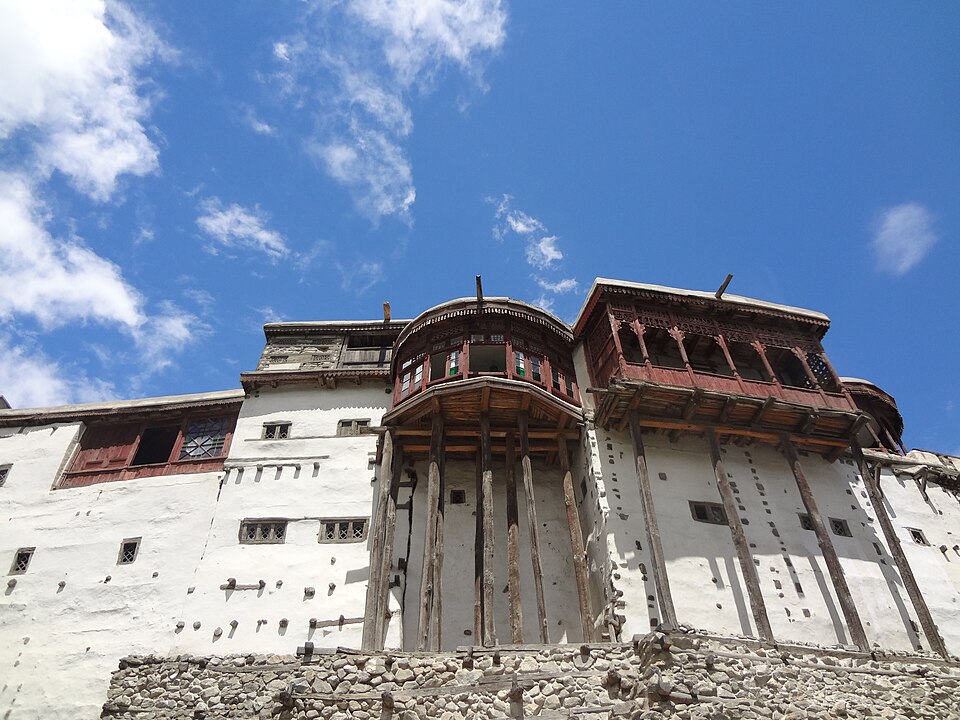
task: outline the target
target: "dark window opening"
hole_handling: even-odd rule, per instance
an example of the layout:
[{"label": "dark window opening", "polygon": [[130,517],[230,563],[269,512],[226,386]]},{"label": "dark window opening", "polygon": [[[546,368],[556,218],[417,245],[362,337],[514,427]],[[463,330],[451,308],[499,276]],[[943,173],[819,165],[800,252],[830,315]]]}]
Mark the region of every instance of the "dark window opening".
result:
[{"label": "dark window opening", "polygon": [[370,419],[345,419],[338,421],[337,436],[341,437],[358,436],[362,434],[362,429],[369,427]]},{"label": "dark window opening", "polygon": [[388,365],[391,359],[393,340],[393,336],[373,335],[360,335],[348,335],[345,349],[342,354],[341,364],[345,366],[354,365],[366,365],[383,366]]},{"label": "dark window opening", "polygon": [[652,364],[657,366],[678,369],[684,369],[685,365],[675,338],[666,330],[662,328],[647,328],[644,332],[644,339]]},{"label": "dark window opening", "polygon": [[793,351],[784,348],[768,347],[765,352],[772,367],[782,385],[805,389],[815,389],[800,360]]},{"label": "dark window opening", "polygon": [[836,535],[846,537],[852,537],[852,533],[846,520],[834,518],[829,518],[829,521],[832,532]]},{"label": "dark window opening", "polygon": [[906,528],[910,534],[913,541],[917,544],[927,546],[930,544],[926,538],[922,530],[918,529],[910,528]]},{"label": "dark window opening", "polygon": [[624,358],[628,363],[639,364],[644,364],[644,359],[639,340],[636,334],[631,327],[623,326],[618,330],[618,335],[623,352]]},{"label": "dark window opening", "polygon": [[692,516],[696,521],[710,524],[727,525],[727,518],[722,504],[706,502],[689,501]]},{"label": "dark window opening", "polygon": [[767,382],[773,382],[762,361],[761,357],[754,346],[745,342],[728,342],[727,346],[734,364],[741,378],[748,380]]},{"label": "dark window opening", "polygon": [[471,373],[506,373],[506,349],[505,345],[471,345],[469,360]]},{"label": "dark window opening", "polygon": [[466,500],[466,495],[465,490],[459,489],[454,489],[450,491],[450,504],[452,505],[465,504]]},{"label": "dark window opening", "polygon": [[148,428],[142,433],[138,447],[130,466],[138,466],[165,463],[169,461],[179,435],[179,427],[170,427]]},{"label": "dark window opening", "polygon": [[17,550],[9,574],[21,574],[25,573],[30,563],[36,547],[30,547],[28,548],[21,548]]},{"label": "dark window opening", "polygon": [[814,531],[814,526],[812,520],[808,514],[799,514],[800,524],[802,529],[810,531]]},{"label": "dark window opening", "polygon": [[4,485],[8,477],[12,465],[2,465],[0,468],[0,488]]},{"label": "dark window opening", "polygon": [[121,544],[117,564],[121,565],[126,564],[131,564],[135,561],[137,557],[141,538],[134,538],[130,539],[125,539]]},{"label": "dark window opening", "polygon": [[721,347],[715,337],[695,334],[689,334],[684,337],[684,346],[691,366],[695,371],[730,377],[734,375],[728,363]]}]

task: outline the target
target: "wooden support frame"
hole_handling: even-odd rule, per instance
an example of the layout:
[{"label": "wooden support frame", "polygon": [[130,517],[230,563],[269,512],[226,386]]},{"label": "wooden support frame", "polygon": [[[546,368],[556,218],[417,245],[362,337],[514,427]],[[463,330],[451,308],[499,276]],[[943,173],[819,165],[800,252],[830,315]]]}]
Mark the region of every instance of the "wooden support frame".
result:
[{"label": "wooden support frame", "polygon": [[563,479],[562,484],[568,524],[579,604],[583,642],[591,642],[593,638],[593,628],[594,622],[589,584],[589,577],[586,565],[584,544],[569,460],[569,456],[565,438],[558,438],[558,458]]},{"label": "wooden support frame", "polygon": [[379,450],[380,458],[380,470],[378,480],[377,502],[368,569],[368,581],[366,593],[364,624],[362,638],[362,650],[375,650],[378,642],[376,617],[383,612],[379,607],[382,557],[384,549],[386,517],[392,482],[393,444],[392,433],[386,432],[381,437]]},{"label": "wooden support frame", "polygon": [[722,460],[719,440],[715,431],[707,429],[705,433],[708,442],[717,484],[730,528],[747,591],[752,613],[759,637],[764,640],[773,642],[774,638],[760,587],[758,574],[745,536],[742,524]]},{"label": "wooden support frame", "polygon": [[393,551],[395,534],[397,503],[403,459],[403,454],[399,448],[394,448],[390,472],[391,479],[390,490],[387,500],[383,536],[383,549],[380,560],[380,568],[378,572],[378,595],[376,608],[377,612],[376,616],[375,631],[376,636],[374,649],[378,650],[382,649],[385,641],[386,621],[389,616],[389,603],[390,575],[393,565]]},{"label": "wooden support frame", "polygon": [[863,625],[850,592],[843,570],[828,531],[822,520],[818,507],[801,465],[800,460],[795,448],[788,438],[784,437],[781,444],[781,449],[791,468],[806,512],[812,524],[852,640],[862,652],[868,652],[870,648]]},{"label": "wooden support frame", "polygon": [[532,570],[538,615],[538,625],[540,641],[545,644],[549,642],[543,585],[543,575],[540,551],[539,529],[536,510],[536,504],[529,444],[528,418],[526,412],[521,412],[519,419],[521,466],[524,489],[531,555]]},{"label": "wooden support frame", "polygon": [[506,512],[508,535],[508,582],[511,643],[523,644],[521,590],[519,559],[520,554],[519,517],[515,471],[516,458],[514,437],[508,435],[506,445],[505,472]]},{"label": "wooden support frame", "polygon": [[482,457],[481,449],[477,449],[475,462],[476,474],[475,488],[476,506],[476,514],[474,552],[474,638],[476,644],[482,644],[483,630],[482,578],[483,574],[483,514]]},{"label": "wooden support frame", "polygon": [[420,586],[417,643],[417,650],[424,651],[431,647],[431,628],[433,623],[434,595],[436,588],[437,554],[443,550],[437,548],[437,526],[439,511],[441,478],[440,467],[443,450],[443,417],[434,413],[432,420],[432,431],[428,472],[428,480],[425,511],[423,560]]},{"label": "wooden support frame", "polygon": [[646,459],[641,427],[638,421],[639,414],[633,411],[630,415],[630,430],[633,444],[647,543],[650,553],[654,583],[656,589],[661,621],[673,628],[678,626],[676,614],[668,579],[666,563],[661,541],[655,507]]},{"label": "wooden support frame", "polygon": [[902,549],[898,535],[886,511],[880,491],[879,476],[879,465],[876,466],[876,477],[872,472],[865,459],[858,442],[854,439],[850,445],[870,500],[891,553],[895,561],[905,588],[918,617],[922,629],[931,648],[945,658],[950,658],[947,649],[917,583],[911,567]]},{"label": "wooden support frame", "polygon": [[482,602],[483,646],[492,646],[497,644],[495,633],[494,612],[494,540],[493,506],[493,475],[489,417],[487,413],[483,413],[480,418],[481,432],[481,459],[482,463],[481,500],[480,504],[483,510],[482,529],[483,564],[481,581],[482,591],[481,598]]}]

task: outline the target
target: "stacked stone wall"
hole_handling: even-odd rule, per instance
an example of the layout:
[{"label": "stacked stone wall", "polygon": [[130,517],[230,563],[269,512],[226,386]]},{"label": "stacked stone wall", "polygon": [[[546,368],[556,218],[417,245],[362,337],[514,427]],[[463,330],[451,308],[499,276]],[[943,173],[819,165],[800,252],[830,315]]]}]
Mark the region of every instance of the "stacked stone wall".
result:
[{"label": "stacked stone wall", "polygon": [[653,633],[630,644],[477,649],[445,654],[370,654],[347,650],[303,656],[127,657],[113,676],[103,718],[246,718],[392,720],[530,717],[557,718],[712,719],[892,718],[960,719],[960,664],[926,656],[866,654],[799,646],[772,646],[752,641],[708,636]]}]

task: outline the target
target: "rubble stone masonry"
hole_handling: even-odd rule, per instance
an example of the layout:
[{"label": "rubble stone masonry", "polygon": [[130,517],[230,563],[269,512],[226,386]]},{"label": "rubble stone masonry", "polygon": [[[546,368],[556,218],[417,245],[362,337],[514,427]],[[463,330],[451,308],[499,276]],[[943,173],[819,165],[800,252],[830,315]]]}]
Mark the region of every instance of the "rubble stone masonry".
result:
[{"label": "rubble stone masonry", "polygon": [[102,718],[256,718],[389,720],[540,717],[545,718],[721,719],[882,718],[960,719],[960,664],[927,655],[854,652],[676,632],[652,633],[627,644],[512,646],[491,649],[462,648],[456,653],[364,653],[345,649],[317,650],[301,656],[254,655],[219,657],[126,657],[114,674]]}]

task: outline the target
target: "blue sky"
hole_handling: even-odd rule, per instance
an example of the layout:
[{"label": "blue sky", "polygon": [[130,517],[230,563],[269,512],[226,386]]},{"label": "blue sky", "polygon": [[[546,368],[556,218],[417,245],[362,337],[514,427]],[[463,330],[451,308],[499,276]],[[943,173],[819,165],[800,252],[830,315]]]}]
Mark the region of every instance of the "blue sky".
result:
[{"label": "blue sky", "polygon": [[256,366],[265,321],[378,317],[387,299],[396,318],[413,316],[432,304],[473,292],[473,275],[483,274],[485,291],[538,303],[571,321],[596,275],[712,291],[732,272],[731,292],[821,310],[834,319],[825,346],[840,374],[869,378],[898,398],[910,445],[960,454],[960,337],[955,286],[960,178],[960,6],[950,2],[743,3],[627,2],[565,4],[487,0],[348,0],[321,2],[137,2],[0,0],[0,390],[16,407],[237,387],[239,372]]}]

